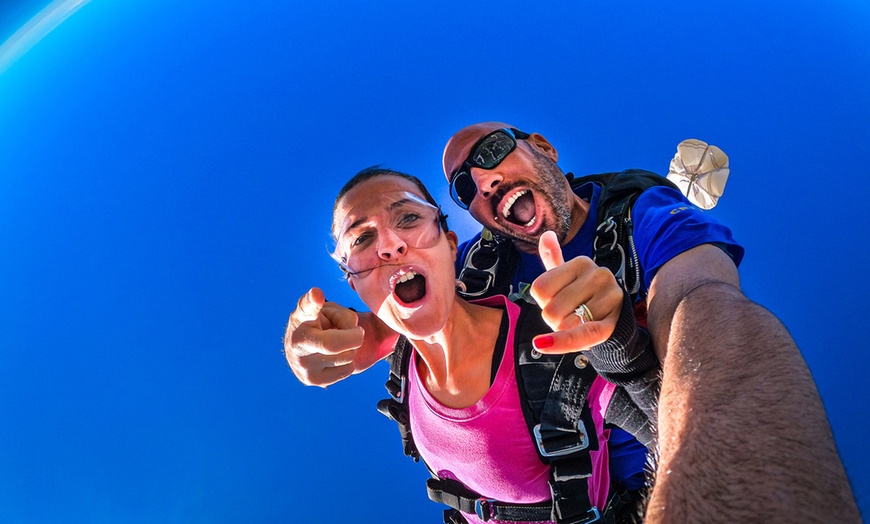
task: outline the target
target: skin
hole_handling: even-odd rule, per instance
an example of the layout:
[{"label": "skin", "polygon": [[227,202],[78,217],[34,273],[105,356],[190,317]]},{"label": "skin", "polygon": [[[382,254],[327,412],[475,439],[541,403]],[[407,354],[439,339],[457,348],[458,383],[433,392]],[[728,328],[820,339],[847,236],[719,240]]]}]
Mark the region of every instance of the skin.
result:
[{"label": "skin", "polygon": [[[680,254],[663,265],[653,279],[648,297],[648,323],[663,370],[659,414],[659,462],[645,522],[862,522],[812,376],[789,333],[774,316],[742,295],[736,267],[726,254],[714,246],[702,245]],[[529,252],[547,229],[555,231],[562,246],[571,240],[588,216],[588,206],[569,191],[549,190],[538,184],[542,157],[554,165],[558,157],[555,148],[540,135],[533,134],[492,171],[474,168],[470,171],[479,190],[468,211],[483,225],[517,239],[517,248]],[[464,162],[473,144],[490,131],[511,126],[496,121],[466,127],[451,138],[444,151],[443,165],[447,178]],[[509,191],[528,188],[534,194],[537,222],[531,229],[516,225],[497,214]],[[550,308],[572,308],[581,302],[568,277],[551,288],[535,282],[533,289]],[[287,328],[292,342],[284,348],[292,369],[299,375],[290,355],[309,351],[292,344],[295,311]],[[576,278],[588,278],[589,273],[571,265],[573,260],[555,269],[571,267]],[[559,207],[569,207],[571,219],[559,225]],[[580,339],[591,324],[570,327]],[[563,289],[575,300],[558,296]],[[551,352],[565,352],[564,344]],[[313,378],[326,385],[321,375]],[[358,317],[362,326],[370,322]],[[600,312],[591,307],[597,319]],[[322,333],[311,338],[320,341]]]},{"label": "skin", "polygon": [[[660,459],[645,522],[862,522],[813,378],[787,330],[770,312],[748,300],[740,291],[736,268],[720,249],[705,244],[682,254],[664,266],[654,281],[650,301],[650,316],[655,344],[667,345],[659,409]],[[764,358],[746,358],[757,354]]]}]

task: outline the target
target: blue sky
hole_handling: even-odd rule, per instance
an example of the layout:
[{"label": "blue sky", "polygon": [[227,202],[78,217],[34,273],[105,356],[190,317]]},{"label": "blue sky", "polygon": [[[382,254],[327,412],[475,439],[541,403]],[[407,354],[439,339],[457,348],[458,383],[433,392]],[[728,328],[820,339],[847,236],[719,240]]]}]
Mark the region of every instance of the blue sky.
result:
[{"label": "blue sky", "polygon": [[[344,2],[90,1],[0,74],[0,502],[0,520],[11,522],[371,522],[391,517],[408,522],[439,522],[441,508],[426,499],[423,467],[402,456],[394,425],[375,411],[387,370],[383,365],[326,390],[302,387],[286,367],[280,350],[283,326],[299,295],[319,284],[333,300],[360,306],[327,255],[329,213],[333,196],[345,180],[362,167],[379,164],[417,174],[429,184],[458,229],[468,235],[474,227],[448,199],[439,169],[442,146],[453,131],[474,121],[502,120],[544,135],[559,149],[561,168],[580,174],[637,167],[664,173],[679,141],[695,137],[721,147],[731,158],[731,178],[714,216],[729,225],[748,252],[740,271],[746,295],[772,310],[789,328],[814,373],[864,516],[870,513],[870,461],[865,442],[870,416],[863,372],[870,367],[866,337],[867,247],[870,134],[870,9],[862,1],[731,3],[726,8],[689,2],[494,2]],[[28,18],[5,14],[4,38]],[[22,2],[18,12],[34,12],[35,2]]]}]

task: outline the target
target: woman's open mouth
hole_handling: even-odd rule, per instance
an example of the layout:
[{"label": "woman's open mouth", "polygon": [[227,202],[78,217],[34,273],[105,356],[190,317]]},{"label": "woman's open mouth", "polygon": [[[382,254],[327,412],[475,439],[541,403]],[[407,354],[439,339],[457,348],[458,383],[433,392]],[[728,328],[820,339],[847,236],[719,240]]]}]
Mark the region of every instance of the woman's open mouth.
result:
[{"label": "woman's open mouth", "polygon": [[412,270],[405,273],[397,278],[394,288],[394,294],[399,301],[403,305],[409,306],[420,300],[422,300],[426,293],[426,279],[423,275],[419,274]]}]

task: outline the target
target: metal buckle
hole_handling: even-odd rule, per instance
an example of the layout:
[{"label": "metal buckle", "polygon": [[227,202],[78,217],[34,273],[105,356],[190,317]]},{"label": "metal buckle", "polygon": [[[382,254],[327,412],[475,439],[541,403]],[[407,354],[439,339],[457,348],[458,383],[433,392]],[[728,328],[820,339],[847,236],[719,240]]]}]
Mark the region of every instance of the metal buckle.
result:
[{"label": "metal buckle", "polygon": [[402,403],[406,386],[406,378],[401,376],[399,388],[396,393],[390,392],[390,396],[397,402]]},{"label": "metal buckle", "polygon": [[577,430],[579,439],[577,443],[563,448],[551,451],[545,449],[544,442],[544,438],[541,433],[541,424],[538,424],[533,428],[533,432],[538,450],[542,456],[548,458],[568,455],[585,449],[589,446],[590,440],[584,423],[581,418],[577,424]]},{"label": "metal buckle", "polygon": [[[493,286],[500,261],[497,256],[494,263],[491,267],[484,269],[479,268],[475,265],[473,260],[478,251],[482,249],[481,245],[482,241],[474,243],[465,258],[465,263],[459,275],[459,280],[464,281],[464,276],[467,269],[472,269],[486,274],[486,282],[481,290],[471,292],[463,291],[462,295],[466,297],[476,297],[484,294],[490,290]],[[495,249],[494,245],[495,243],[493,240],[482,239],[493,245],[490,248]]]},{"label": "metal buckle", "polygon": [[618,243],[618,235],[616,229],[617,225],[615,221],[611,216],[606,221],[600,224],[596,229],[597,234],[593,242],[593,250],[598,252],[598,241],[604,233],[612,234],[612,240],[607,250],[608,252],[613,250]]},{"label": "metal buckle", "polygon": [[600,520],[601,516],[599,511],[597,507],[594,506],[587,511],[588,516],[572,522],[576,522],[578,524],[584,524],[596,522]]},{"label": "metal buckle", "polygon": [[492,506],[496,501],[492,499],[486,499],[482,498],[475,501],[475,512],[478,518],[485,522],[492,518]]}]

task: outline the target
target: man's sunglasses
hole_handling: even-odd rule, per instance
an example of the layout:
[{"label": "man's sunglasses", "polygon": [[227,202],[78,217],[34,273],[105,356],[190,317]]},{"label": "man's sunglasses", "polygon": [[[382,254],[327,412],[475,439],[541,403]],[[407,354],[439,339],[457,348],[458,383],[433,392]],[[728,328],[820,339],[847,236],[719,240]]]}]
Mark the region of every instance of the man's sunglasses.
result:
[{"label": "man's sunglasses", "polygon": [[463,209],[468,209],[477,192],[477,187],[471,175],[471,168],[476,167],[488,170],[495,168],[516,148],[517,140],[527,139],[530,135],[514,128],[503,128],[485,135],[473,146],[469,155],[463,163],[451,176],[449,185],[451,198]]}]

